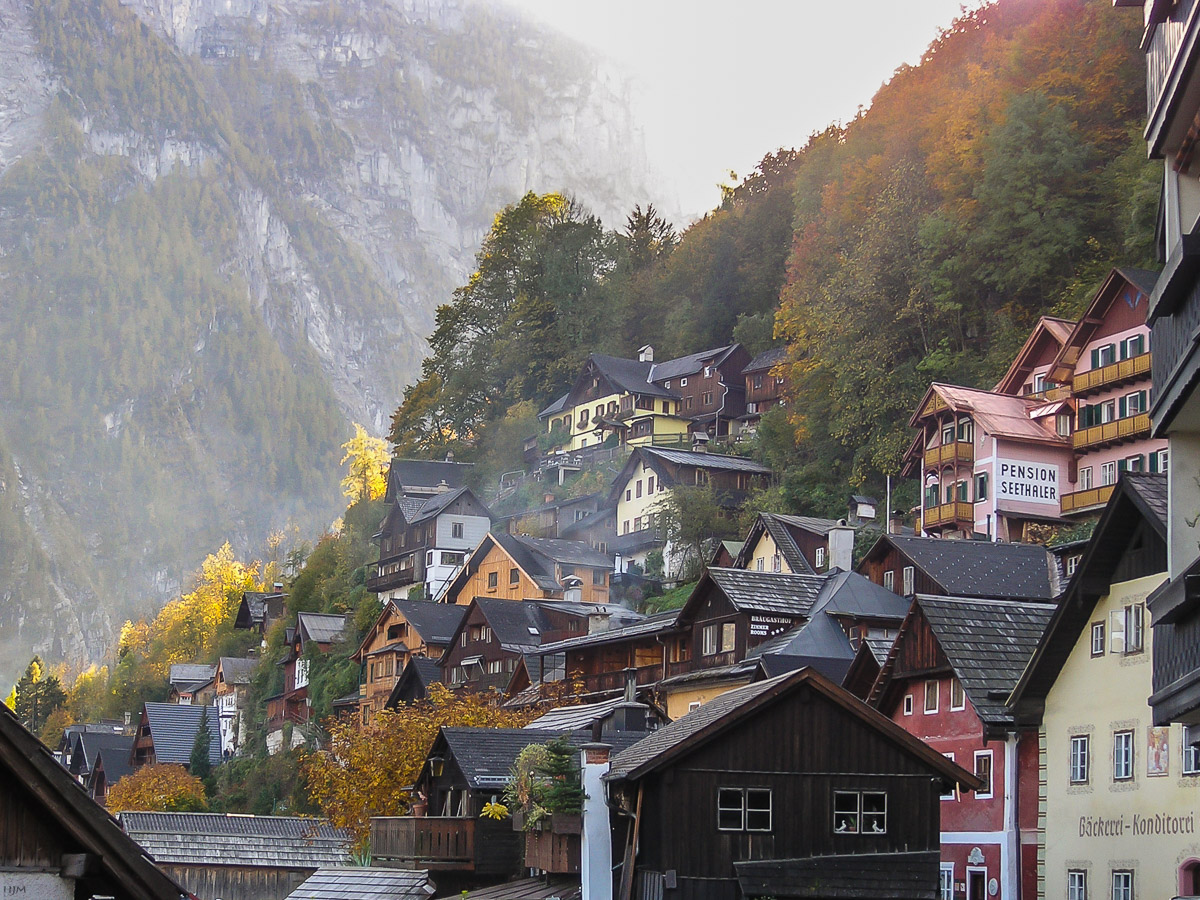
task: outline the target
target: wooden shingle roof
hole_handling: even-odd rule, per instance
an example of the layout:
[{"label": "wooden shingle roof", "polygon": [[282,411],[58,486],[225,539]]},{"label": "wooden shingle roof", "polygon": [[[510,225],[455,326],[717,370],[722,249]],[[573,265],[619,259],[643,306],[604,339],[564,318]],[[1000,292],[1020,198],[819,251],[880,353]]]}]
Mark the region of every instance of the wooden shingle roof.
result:
[{"label": "wooden shingle roof", "polygon": [[350,864],[350,834],[320,819],[291,817],[232,815],[213,813],[129,812],[121,812],[118,818],[126,831],[160,863],[309,869]]},{"label": "wooden shingle roof", "polygon": [[289,895],[287,900],[372,900],[425,900],[435,892],[427,871],[387,868],[338,867],[320,868]]}]

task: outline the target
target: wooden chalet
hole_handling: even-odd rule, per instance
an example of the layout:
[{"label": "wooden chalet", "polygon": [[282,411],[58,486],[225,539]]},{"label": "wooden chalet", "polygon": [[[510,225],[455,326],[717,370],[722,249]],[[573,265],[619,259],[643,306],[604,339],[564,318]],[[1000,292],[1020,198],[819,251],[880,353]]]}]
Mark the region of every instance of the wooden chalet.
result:
[{"label": "wooden chalet", "polygon": [[143,708],[139,725],[132,747],[130,759],[135,768],[150,764],[177,764],[190,767],[191,754],[203,722],[206,718],[210,736],[209,753],[210,763],[215,766],[222,762],[218,707],[146,702]]},{"label": "wooden chalet", "polygon": [[364,724],[368,723],[372,715],[383,708],[410,660],[415,657],[428,657],[436,663],[450,644],[466,610],[463,606],[425,601],[390,600],[351,658],[362,666],[357,710],[358,718]]},{"label": "wooden chalet", "polygon": [[612,565],[610,557],[576,541],[493,533],[485,536],[468,557],[465,564],[447,588],[445,595],[446,602],[467,605],[476,597],[497,597],[512,600],[537,599],[563,599],[587,603],[607,603]]},{"label": "wooden chalet", "polygon": [[247,706],[250,685],[259,660],[255,657],[242,658],[220,657],[215,674],[216,702],[220,717],[220,731],[222,754],[226,758],[238,755],[245,745],[246,739],[245,711]]},{"label": "wooden chalet", "polygon": [[1051,376],[1054,364],[1077,324],[1077,321],[1050,316],[1041,316],[1006,372],[993,388],[993,392],[1015,396],[1032,396],[1040,398],[1060,399],[1065,395],[1060,387]]},{"label": "wooden chalet", "polygon": [[392,689],[385,703],[385,708],[395,710],[402,704],[411,704],[426,699],[430,685],[443,682],[443,672],[438,660],[427,657],[414,656],[409,659]]},{"label": "wooden chalet", "polygon": [[745,412],[741,418],[744,428],[752,432],[756,430],[763,414],[783,402],[786,380],[782,373],[782,367],[788,355],[785,347],[769,349],[755,356],[742,370],[745,394]]},{"label": "wooden chalet", "polygon": [[461,567],[467,554],[489,531],[492,519],[487,508],[467,486],[453,488],[446,487],[428,497],[399,496],[389,507],[377,533],[372,537],[379,547],[379,557],[374,574],[367,579],[367,589],[379,594],[382,600],[407,598],[413,587],[424,585],[424,599],[438,599],[449,581]]},{"label": "wooden chalet", "polygon": [[69,900],[73,898],[118,897],[129,900],[183,900],[188,896],[184,888],[155,865],[151,857],[99,806],[6,707],[0,710],[0,884],[5,896]]},{"label": "wooden chalet", "polygon": [[288,633],[288,651],[278,664],[284,668],[284,688],[283,693],[267,698],[267,732],[278,732],[286,722],[305,724],[309,721],[308,677],[309,664],[304,655],[311,645],[315,645],[317,652],[327,653],[333,645],[343,639],[347,623],[347,616],[336,614],[299,612],[297,616],[297,625]]},{"label": "wooden chalet", "polygon": [[903,596],[918,594],[1042,601],[1051,600],[1061,592],[1058,567],[1052,555],[1039,545],[998,542],[953,540],[885,534],[880,537],[863,558],[856,570],[872,581]]},{"label": "wooden chalet", "polygon": [[134,771],[131,761],[131,747],[113,747],[108,749],[101,749],[96,754],[93,766],[84,784],[85,792],[98,804],[106,806],[108,791],[123,778]]},{"label": "wooden chalet", "polygon": [[676,391],[680,398],[680,413],[689,420],[688,431],[693,434],[703,431],[710,440],[724,438],[735,432],[746,411],[746,392],[743,371],[750,361],[750,355],[740,344],[736,343],[703,351],[652,365],[648,379],[669,391]]},{"label": "wooden chalet", "polygon": [[855,529],[843,520],[760,512],[751,527],[739,552],[729,567],[788,574],[822,574],[835,567],[847,572],[853,569],[853,550]]},{"label": "wooden chalet", "polygon": [[[967,899],[984,897],[993,879],[999,886],[998,898],[1036,895],[1038,856],[1026,845],[1035,842],[1038,823],[1038,735],[1018,728],[1007,702],[1055,610],[1054,603],[918,595],[872,689],[869,702],[886,716],[942,754],[975,773],[983,784],[971,797],[947,792],[941,801],[943,840],[941,864],[947,886],[962,885]],[[972,836],[965,842],[958,837],[966,832]]]},{"label": "wooden chalet", "polygon": [[169,670],[169,687],[168,701],[177,704],[186,704],[207,705],[212,703],[215,696],[215,682],[216,666],[207,664],[173,664]]},{"label": "wooden chalet", "polygon": [[85,783],[94,766],[97,754],[104,748],[122,748],[128,757],[133,741],[133,729],[115,724],[87,723],[69,726],[65,730],[59,746],[58,757],[65,768],[81,784]]},{"label": "wooden chalet", "polygon": [[125,811],[117,816],[126,833],[150,854],[166,873],[186,888],[190,895],[207,900],[283,900],[320,868],[351,865],[351,838],[347,831],[333,827],[325,820],[310,818],[217,814]]},{"label": "wooden chalet", "polygon": [[287,594],[283,592],[283,583],[276,583],[272,592],[243,591],[236,614],[234,628],[244,630],[251,630],[263,635],[279,620],[285,615]]},{"label": "wooden chalet", "polygon": [[616,897],[643,900],[670,896],[686,900],[739,900],[744,897],[871,898],[933,898],[938,896],[940,796],[950,790],[974,790],[980,781],[813,670],[805,669],[726,693],[614,756],[606,780],[612,809],[613,857],[619,877]]}]

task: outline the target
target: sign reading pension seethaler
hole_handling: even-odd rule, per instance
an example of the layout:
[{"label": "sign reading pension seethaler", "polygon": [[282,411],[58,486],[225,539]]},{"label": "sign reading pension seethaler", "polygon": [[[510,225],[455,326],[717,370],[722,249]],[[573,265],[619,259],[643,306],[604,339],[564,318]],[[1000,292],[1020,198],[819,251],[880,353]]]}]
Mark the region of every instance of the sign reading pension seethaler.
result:
[{"label": "sign reading pension seethaler", "polygon": [[996,463],[996,497],[1000,500],[1008,500],[1051,505],[1058,505],[1060,500],[1059,491],[1059,467],[1053,464],[1022,462],[1010,460],[998,459]]}]

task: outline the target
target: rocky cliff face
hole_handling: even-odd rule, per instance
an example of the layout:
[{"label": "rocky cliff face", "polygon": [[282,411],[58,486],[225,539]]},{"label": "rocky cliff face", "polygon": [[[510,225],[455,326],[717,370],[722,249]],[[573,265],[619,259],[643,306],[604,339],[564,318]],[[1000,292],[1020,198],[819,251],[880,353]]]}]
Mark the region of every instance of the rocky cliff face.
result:
[{"label": "rocky cliff face", "polygon": [[0,609],[0,677],[11,676],[31,650],[77,662],[101,657],[113,644],[114,621],[153,608],[225,537],[246,551],[287,520],[309,528],[336,515],[336,448],[355,419],[381,432],[422,358],[435,307],[468,275],[475,251],[497,210],[528,191],[568,190],[611,222],[648,197],[647,165],[621,82],[581,51],[489,6],[447,1],[244,0],[0,0],[0,353],[15,361],[0,383]]}]

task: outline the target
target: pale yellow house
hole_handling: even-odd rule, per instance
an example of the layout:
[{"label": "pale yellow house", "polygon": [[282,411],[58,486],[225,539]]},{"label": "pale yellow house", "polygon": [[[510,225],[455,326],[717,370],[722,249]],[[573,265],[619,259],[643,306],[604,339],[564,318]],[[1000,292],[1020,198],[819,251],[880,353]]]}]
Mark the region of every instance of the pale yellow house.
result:
[{"label": "pale yellow house", "polygon": [[1166,475],[1125,472],[1109,502],[1063,600],[1012,697],[1019,721],[1041,728],[1041,821],[1039,853],[1039,896],[1067,900],[1157,898],[1197,895],[1200,885],[1200,749],[1190,743],[1183,725],[1155,727],[1147,700],[1152,690],[1153,633],[1146,610],[1147,597],[1166,580]]}]

